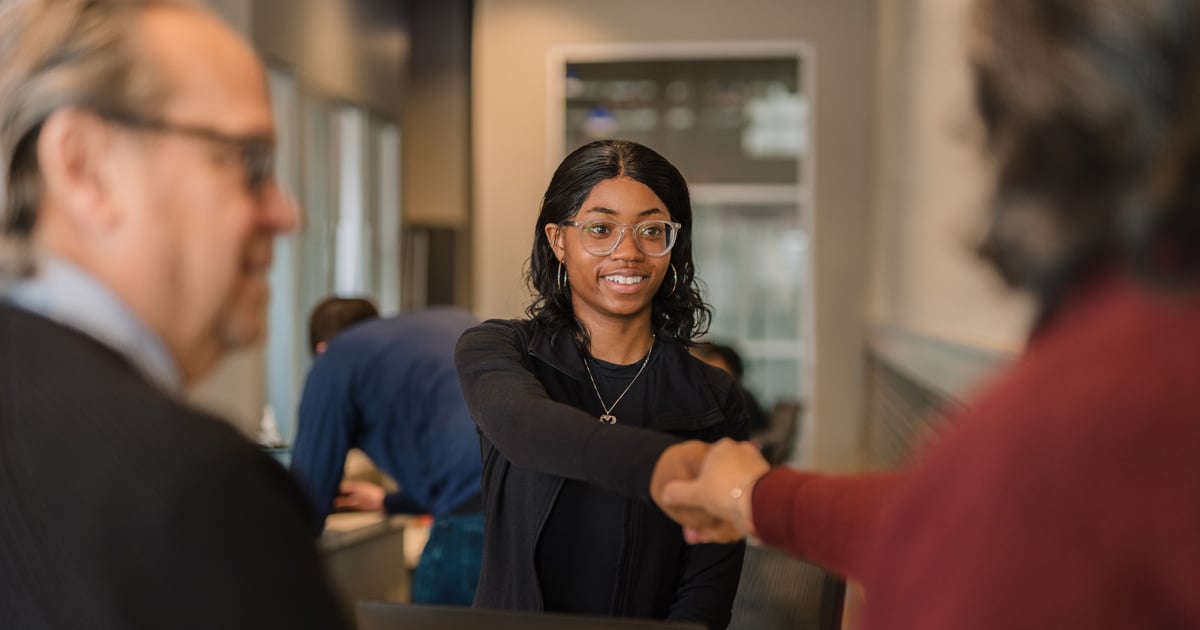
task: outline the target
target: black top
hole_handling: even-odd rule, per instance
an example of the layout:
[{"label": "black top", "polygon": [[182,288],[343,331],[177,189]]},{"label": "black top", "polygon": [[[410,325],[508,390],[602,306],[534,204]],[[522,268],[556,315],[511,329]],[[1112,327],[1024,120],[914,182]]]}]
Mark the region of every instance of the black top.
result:
[{"label": "black top", "polygon": [[[585,613],[605,615],[612,611],[621,561],[623,530],[627,526],[628,499],[617,494],[579,481],[567,480],[560,491],[542,533],[536,559],[545,611]],[[646,387],[638,376],[644,361],[622,366],[587,357],[587,361],[606,408],[621,422],[642,427],[645,423]],[[560,553],[569,548],[572,553]]]},{"label": "black top", "polygon": [[348,625],[325,580],[307,525],[307,507],[301,491],[283,468],[218,419],[188,408],[144,379],[123,357],[89,337],[0,302],[0,626],[16,628],[344,628]]},{"label": "black top", "polygon": [[[603,411],[587,375],[579,349],[568,333],[552,338],[534,322],[493,320],[467,331],[459,341],[456,360],[464,395],[481,435],[485,529],[484,559],[474,605],[479,607],[543,610],[541,558],[575,554],[582,542],[545,539],[562,490],[579,498],[568,485],[573,481],[626,498],[614,594],[605,615],[699,621],[713,629],[727,626],[740,572],[744,544],[688,546],[683,540],[681,529],[655,506],[649,497],[649,481],[659,456],[669,445],[687,439],[713,441],[726,436],[745,440],[748,434],[743,400],[729,375],[694,358],[679,344],[659,342],[638,383],[613,411],[619,422],[611,425],[598,421]],[[636,427],[637,407],[643,407],[645,427]],[[643,402],[629,401],[640,388]],[[604,580],[610,569],[605,566],[597,579]]]},{"label": "black top", "polygon": [[600,360],[590,356],[586,357],[587,366],[590,371],[589,386],[594,378],[595,386],[594,393],[598,388],[602,410],[609,410],[619,423],[631,426],[643,427],[648,426],[647,414],[649,413],[647,397],[649,392],[647,384],[651,377],[644,374],[643,364],[648,368],[648,362],[653,356],[653,349],[647,356],[630,365],[619,365]]},{"label": "black top", "polygon": [[567,480],[563,485],[538,543],[536,564],[545,611],[606,615],[611,614],[619,574],[623,524],[626,518],[627,499],[616,494],[579,481]]}]

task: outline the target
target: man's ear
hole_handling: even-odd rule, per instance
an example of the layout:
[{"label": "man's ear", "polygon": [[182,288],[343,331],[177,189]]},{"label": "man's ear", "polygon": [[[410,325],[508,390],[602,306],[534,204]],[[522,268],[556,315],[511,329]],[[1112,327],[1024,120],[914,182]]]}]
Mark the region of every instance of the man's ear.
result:
[{"label": "man's ear", "polygon": [[37,142],[38,163],[41,175],[43,199],[67,220],[80,227],[106,229],[116,225],[120,219],[119,207],[113,196],[115,179],[110,169],[111,147],[111,134],[107,124],[96,114],[77,108],[66,108],[53,112],[43,124]]},{"label": "man's ear", "polygon": [[556,257],[560,263],[563,262],[565,253],[562,241],[563,234],[561,226],[553,223],[547,223],[544,227],[545,235]]}]

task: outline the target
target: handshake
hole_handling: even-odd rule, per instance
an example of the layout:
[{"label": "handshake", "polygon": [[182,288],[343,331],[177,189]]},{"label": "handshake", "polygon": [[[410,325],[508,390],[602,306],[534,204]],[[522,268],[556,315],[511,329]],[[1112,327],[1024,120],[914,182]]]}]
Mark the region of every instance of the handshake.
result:
[{"label": "handshake", "polygon": [[753,444],[725,438],[713,444],[692,440],[673,445],[664,450],[654,469],[650,486],[651,495],[656,504],[671,518],[683,526],[684,536],[688,543],[732,542],[755,533],[751,498],[754,485],[771,468]]}]

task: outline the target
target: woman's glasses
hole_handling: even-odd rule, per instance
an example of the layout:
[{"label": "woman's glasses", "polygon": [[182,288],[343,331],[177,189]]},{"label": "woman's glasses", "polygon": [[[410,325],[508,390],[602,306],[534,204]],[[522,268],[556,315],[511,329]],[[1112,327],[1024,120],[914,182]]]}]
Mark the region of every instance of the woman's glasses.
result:
[{"label": "woman's glasses", "polygon": [[636,247],[644,254],[649,256],[660,257],[670,253],[682,224],[663,220],[644,221],[635,225],[622,224],[609,220],[575,221],[562,221],[559,225],[579,228],[580,242],[586,252],[598,256],[608,256],[619,246],[626,230],[630,230]]}]

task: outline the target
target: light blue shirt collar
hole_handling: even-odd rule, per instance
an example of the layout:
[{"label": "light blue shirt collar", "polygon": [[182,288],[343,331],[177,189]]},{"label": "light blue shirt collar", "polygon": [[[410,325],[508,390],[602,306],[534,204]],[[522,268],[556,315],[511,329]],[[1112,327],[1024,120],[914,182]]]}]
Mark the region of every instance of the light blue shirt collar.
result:
[{"label": "light blue shirt collar", "polygon": [[5,296],[14,305],[85,333],[125,356],[147,378],[168,392],[178,394],[181,388],[180,376],[174,362],[159,338],[135,316],[115,294],[83,270],[58,257],[46,256],[38,260],[36,276],[17,282]]}]

